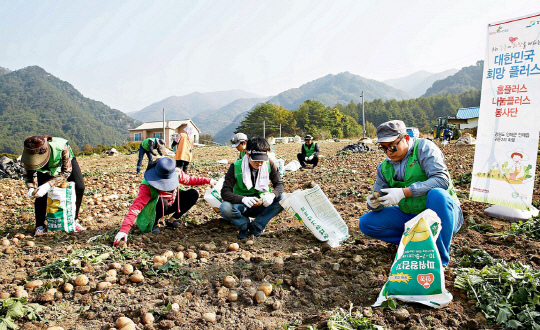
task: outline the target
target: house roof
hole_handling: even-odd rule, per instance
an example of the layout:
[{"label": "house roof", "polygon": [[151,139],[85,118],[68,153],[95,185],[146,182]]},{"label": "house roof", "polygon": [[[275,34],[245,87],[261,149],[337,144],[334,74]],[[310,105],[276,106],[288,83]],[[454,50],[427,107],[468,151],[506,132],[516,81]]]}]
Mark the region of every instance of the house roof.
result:
[{"label": "house roof", "polygon": [[460,119],[464,119],[477,118],[479,117],[479,107],[471,107],[467,108],[462,108],[458,109],[458,111],[456,117]]},{"label": "house roof", "polygon": [[[195,125],[191,119],[187,119],[183,120],[166,121],[166,128],[172,129],[176,129],[182,125],[190,123],[199,133],[201,132],[199,128]],[[129,131],[138,130],[144,130],[163,129],[163,121],[156,121],[154,122],[148,122],[144,123],[137,127],[132,129],[129,129]]]}]

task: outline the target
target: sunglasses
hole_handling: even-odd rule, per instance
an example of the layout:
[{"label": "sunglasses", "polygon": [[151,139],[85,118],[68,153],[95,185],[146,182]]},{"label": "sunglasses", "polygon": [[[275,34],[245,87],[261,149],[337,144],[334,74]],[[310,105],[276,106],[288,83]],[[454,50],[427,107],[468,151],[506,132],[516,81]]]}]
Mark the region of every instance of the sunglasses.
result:
[{"label": "sunglasses", "polygon": [[389,150],[392,153],[397,151],[397,145],[402,141],[405,136],[402,136],[397,143],[391,146],[387,147],[383,146],[378,146],[379,150],[385,153],[387,153]]}]

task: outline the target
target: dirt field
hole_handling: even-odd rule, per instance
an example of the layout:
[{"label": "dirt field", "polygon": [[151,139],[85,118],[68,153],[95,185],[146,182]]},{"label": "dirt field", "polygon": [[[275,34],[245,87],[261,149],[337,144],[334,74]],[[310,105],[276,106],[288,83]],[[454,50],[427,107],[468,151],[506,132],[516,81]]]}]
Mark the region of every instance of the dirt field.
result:
[{"label": "dirt field", "polygon": [[[54,325],[69,329],[109,329],[120,316],[130,317],[141,329],[308,329],[308,325],[325,330],[329,311],[339,307],[348,310],[351,304],[366,315],[387,278],[397,247],[364,236],[358,229],[358,218],[367,211],[365,199],[372,189],[376,166],[385,156],[379,152],[337,156],[337,152],[352,141],[318,142],[324,159],[315,170],[288,172],[284,176],[285,191],[292,192],[311,180],[318,183],[349,226],[350,238],[341,247],[332,249],[317,240],[291,216],[284,212],[270,222],[264,235],[254,240],[237,241],[235,228],[219,217],[202,198],[206,186],[196,187],[200,195],[199,201],[185,217],[182,225],[174,231],[163,229],[161,235],[143,234],[133,227],[127,248],[112,248],[111,243],[137,191],[143,174],[135,175],[136,155],[81,158],[79,162],[85,177],[86,190],[80,218],[87,231],[80,233],[50,233],[34,238],[33,204],[26,197],[23,181],[0,180],[0,235],[9,239],[10,245],[0,247],[0,292],[10,294],[31,279],[44,278],[43,287],[28,289],[29,301],[46,306],[39,321],[17,321],[23,329],[45,329]],[[453,253],[479,248],[498,258],[530,264],[537,270],[540,266],[540,243],[519,237],[504,238],[492,235],[509,227],[509,223],[488,217],[483,211],[486,205],[467,200],[469,184],[456,185],[466,223],[453,239]],[[446,286],[455,298],[448,307],[438,310],[411,304],[399,303],[399,309],[373,308],[372,323],[391,329],[463,329],[492,328],[462,291],[453,287],[455,264],[452,260],[446,271]],[[237,155],[235,149],[228,147],[197,148],[188,174],[220,178]],[[450,145],[442,147],[453,179],[472,170],[474,147],[457,147]],[[97,284],[104,281],[113,262],[132,265],[144,273],[144,281],[135,284],[120,270],[108,288],[99,291]],[[167,272],[153,265],[153,257],[167,252],[183,252],[184,260],[172,259]],[[249,296],[248,288],[257,288],[265,280],[275,287],[265,302],[259,303]],[[296,157],[301,145],[275,145],[276,154],[288,162]],[[90,282],[65,293],[64,282],[74,283],[72,277],[85,273]],[[238,301],[228,302],[229,289],[222,284],[225,276],[234,276]],[[156,319],[153,326],[143,325],[141,316],[150,311]],[[216,313],[216,323],[208,323],[202,319],[202,313]],[[229,243],[239,243],[238,251],[228,250]],[[12,238],[18,232],[28,236],[17,241]],[[228,159],[229,164],[217,164],[218,159]],[[44,293],[51,289],[59,290],[51,296]],[[538,188],[533,199],[540,199]],[[480,227],[489,229],[483,231],[473,230]]]}]

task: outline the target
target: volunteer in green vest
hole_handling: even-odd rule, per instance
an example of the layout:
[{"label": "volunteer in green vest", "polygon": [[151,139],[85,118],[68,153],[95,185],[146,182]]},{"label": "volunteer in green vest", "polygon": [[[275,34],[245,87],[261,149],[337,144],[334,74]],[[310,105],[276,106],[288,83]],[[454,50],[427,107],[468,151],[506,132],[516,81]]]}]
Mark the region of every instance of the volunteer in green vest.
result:
[{"label": "volunteer in green vest", "polygon": [[313,137],[310,135],[306,135],[304,139],[306,143],[302,144],[301,153],[297,154],[298,161],[299,161],[302,169],[306,169],[306,164],[313,164],[314,169],[317,165],[319,160],[318,157],[319,152],[319,148],[317,144],[313,142]]},{"label": "volunteer in green vest", "polygon": [[[278,202],[284,197],[284,187],[277,166],[267,156],[271,148],[267,140],[262,137],[253,137],[246,142],[247,154],[241,159],[235,161],[230,167],[226,174],[221,193],[223,201],[220,207],[220,214],[224,219],[233,223],[239,231],[237,239],[244,239],[251,233],[256,237],[262,235],[268,222],[284,209]],[[250,223],[250,217],[256,218]],[[269,187],[271,182],[273,190]]]},{"label": "volunteer in green vest", "polygon": [[[51,187],[58,187],[63,183],[68,181],[75,183],[76,204],[75,219],[75,230],[77,233],[86,229],[79,224],[78,217],[80,208],[85,188],[82,174],[79,165],[67,140],[59,137],[53,137],[46,135],[36,135],[25,138],[23,152],[21,157],[21,161],[26,171],[25,178],[25,182],[28,189],[27,197],[31,198],[35,198],[35,219],[36,223],[35,230],[36,235],[44,233],[48,230],[45,225],[47,204],[47,194]],[[37,186],[34,180],[34,174],[36,174],[37,180]]]},{"label": "volunteer in green vest", "polygon": [[404,223],[411,219],[421,212],[428,208],[434,211],[441,220],[442,229],[436,243],[441,257],[442,264],[446,266],[450,258],[449,254],[452,237],[460,228],[463,222],[463,217],[459,201],[454,190],[453,184],[441,150],[430,140],[418,138],[412,138],[407,134],[405,124],[399,120],[392,120],[379,125],[377,129],[377,141],[379,148],[388,157],[377,167],[377,175],[373,192],[378,191],[383,197],[376,198],[371,193],[367,198],[367,205],[371,212],[365,214],[360,218],[359,227],[365,235],[398,245],[404,230]]},{"label": "volunteer in green vest", "polygon": [[157,148],[159,155],[163,156],[164,153],[162,149],[165,144],[164,139],[151,138],[147,138],[141,142],[139,149],[139,155],[137,165],[137,174],[139,174],[141,169],[143,159],[145,154],[147,155],[148,159],[148,168],[153,162],[153,156],[157,156],[153,148]]},{"label": "volunteer in green vest", "polygon": [[242,133],[236,133],[231,140],[231,148],[235,148],[239,151],[239,155],[238,159],[242,159],[245,156],[246,152],[246,147],[248,138],[246,134]]},{"label": "volunteer in green vest", "polygon": [[139,192],[129,209],[122,223],[121,228],[114,240],[114,245],[118,244],[122,239],[127,242],[128,234],[135,220],[139,229],[144,233],[152,232],[157,235],[161,233],[158,224],[160,219],[166,215],[172,214],[172,221],[165,221],[165,227],[168,229],[176,229],[179,225],[179,219],[198,201],[198,193],[195,189],[183,190],[178,188],[179,184],[188,185],[198,185],[209,184],[212,188],[217,182],[210,178],[189,176],[177,167],[174,160],[168,157],[164,157],[159,159],[146,170],[144,174],[144,178],[139,187]]}]

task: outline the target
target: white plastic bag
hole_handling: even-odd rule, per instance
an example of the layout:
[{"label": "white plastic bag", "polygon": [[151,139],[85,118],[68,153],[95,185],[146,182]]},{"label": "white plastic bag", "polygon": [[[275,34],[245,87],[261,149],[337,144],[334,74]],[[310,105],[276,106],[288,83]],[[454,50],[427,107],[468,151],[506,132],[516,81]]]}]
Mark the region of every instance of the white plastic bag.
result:
[{"label": "white plastic bag", "polygon": [[435,308],[442,308],[449,304],[453,298],[451,293],[445,287],[445,280],[444,271],[436,242],[441,230],[441,220],[432,209],[427,209],[405,223],[404,230],[388,280],[381,290],[378,299],[373,305],[375,307],[379,306],[390,297],[404,301],[420,303]]},{"label": "white plastic bag", "polygon": [[218,180],[216,185],[213,188],[209,188],[205,191],[204,198],[212,207],[214,211],[219,212],[219,208],[222,204],[221,191],[225,178],[225,175]]},{"label": "white plastic bag", "polygon": [[300,163],[296,160],[291,161],[291,162],[284,166],[284,171],[296,171],[301,167]]},{"label": "white plastic bag", "polygon": [[347,226],[335,208],[317,184],[314,188],[303,190],[298,190],[287,195],[279,202],[285,210],[296,218],[313,234],[321,241],[326,241],[331,247],[336,247],[349,236]]},{"label": "white plastic bag", "polygon": [[47,194],[47,205],[46,210],[47,228],[52,231],[60,231],[71,232],[75,231],[75,214],[76,206],[75,202],[76,198],[75,191],[75,182],[68,182],[69,188],[52,187]]},{"label": "white plastic bag", "polygon": [[522,220],[527,220],[532,218],[538,216],[539,210],[532,206],[529,211],[524,210],[516,209],[510,207],[499,205],[493,205],[485,209],[486,214],[492,217],[497,218],[502,218],[508,220],[515,220],[513,221]]}]

